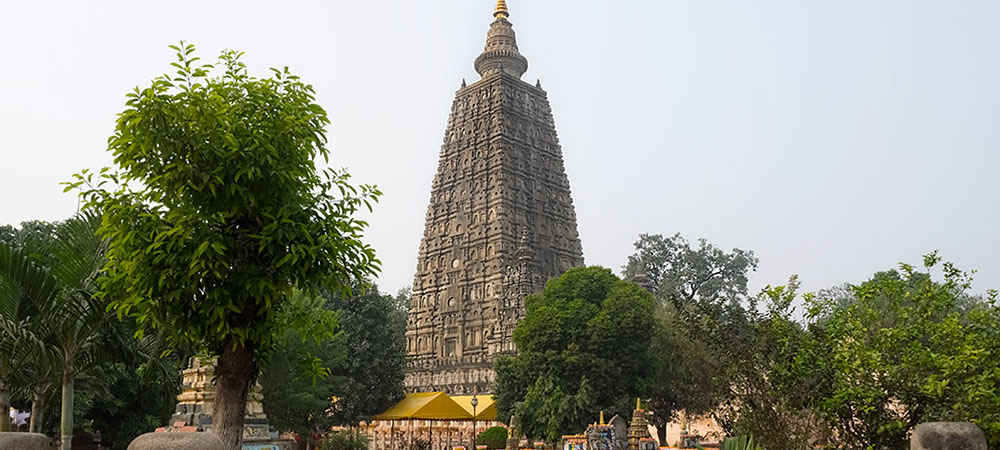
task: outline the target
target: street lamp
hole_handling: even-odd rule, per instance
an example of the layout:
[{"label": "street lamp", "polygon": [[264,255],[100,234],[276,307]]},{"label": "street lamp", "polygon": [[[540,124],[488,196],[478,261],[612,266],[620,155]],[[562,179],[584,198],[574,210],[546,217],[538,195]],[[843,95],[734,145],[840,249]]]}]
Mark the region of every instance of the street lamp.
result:
[{"label": "street lamp", "polygon": [[475,391],[471,400],[471,405],[473,410],[472,427],[472,436],[473,434],[472,443],[472,447],[470,447],[470,450],[476,450],[476,408],[478,404],[478,400]]}]

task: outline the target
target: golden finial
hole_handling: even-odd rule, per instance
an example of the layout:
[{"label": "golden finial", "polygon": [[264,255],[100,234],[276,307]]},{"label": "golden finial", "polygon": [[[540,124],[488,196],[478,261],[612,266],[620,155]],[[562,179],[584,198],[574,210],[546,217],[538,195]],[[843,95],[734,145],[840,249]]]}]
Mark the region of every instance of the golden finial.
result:
[{"label": "golden finial", "polygon": [[641,410],[641,402],[640,398],[637,398],[636,407],[635,409],[637,410]]},{"label": "golden finial", "polygon": [[601,411],[600,412],[600,425],[605,425],[605,422],[603,410]]},{"label": "golden finial", "polygon": [[509,18],[509,11],[505,0],[498,0],[493,14],[496,19],[505,18]]}]

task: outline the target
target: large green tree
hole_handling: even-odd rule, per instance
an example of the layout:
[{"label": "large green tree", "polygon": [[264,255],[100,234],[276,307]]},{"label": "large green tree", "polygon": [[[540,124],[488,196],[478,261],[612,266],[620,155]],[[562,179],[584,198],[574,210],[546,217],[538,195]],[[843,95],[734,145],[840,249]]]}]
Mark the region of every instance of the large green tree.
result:
[{"label": "large green tree", "polygon": [[157,77],[149,87],[129,92],[125,110],[120,113],[108,146],[116,165],[97,174],[83,171],[66,189],[80,188],[87,206],[104,214],[100,234],[110,242],[103,293],[114,296],[113,307],[118,314],[133,316],[141,326],[150,325],[169,332],[174,344],[187,343],[216,357],[216,403],[213,428],[229,450],[240,449],[247,394],[259,364],[274,346],[276,316],[295,288],[310,289],[318,285],[339,289],[376,273],[378,266],[373,249],[360,240],[366,223],[353,217],[380,194],[375,188],[350,186],[347,173],[316,169],[316,158],[327,159],[326,134],[327,114],[315,101],[314,89],[284,68],[263,79],[249,75],[237,52],[227,51],[220,56],[218,77],[211,74],[217,68],[200,63],[191,44],[176,46],[175,74]]},{"label": "large green tree", "polygon": [[654,371],[655,382],[648,398],[652,421],[657,427],[661,443],[665,440],[667,426],[681,410],[693,415],[708,414],[729,394],[730,382],[722,364],[741,355],[736,349],[746,344],[750,337],[751,329],[745,305],[749,299],[747,284],[749,273],[756,269],[758,262],[753,252],[737,248],[726,251],[702,238],[694,245],[678,233],[669,237],[657,234],[642,234],[634,244],[635,251],[623,269],[623,278],[641,285],[654,294],[658,301],[656,310],[657,330],[653,342],[656,367]]},{"label": "large green tree", "polygon": [[[827,340],[827,362],[831,376],[828,394],[817,398],[818,409],[836,430],[836,443],[852,448],[907,449],[907,435],[917,424],[929,421],[973,421],[985,431],[992,447],[1000,445],[1000,313],[997,307],[995,290],[982,297],[968,294],[971,283],[969,275],[932,253],[924,258],[924,271],[903,263],[899,270],[877,273],[873,278],[849,289],[850,296],[838,295],[823,297],[811,302],[810,318],[821,324]],[[932,274],[939,270],[944,276],[937,282]]]},{"label": "large green tree", "polygon": [[679,233],[666,238],[658,234],[641,234],[634,244],[635,252],[629,256],[624,271],[624,278],[644,286],[660,298],[671,301],[678,305],[696,304],[704,309],[717,310],[722,304],[744,300],[747,295],[747,279],[749,272],[756,270],[758,261],[753,252],[736,248],[727,252],[704,239],[700,239],[696,248]]},{"label": "large green tree", "polygon": [[301,332],[289,327],[261,377],[265,409],[272,423],[279,429],[296,432],[300,437],[300,449],[315,445],[310,436],[325,434],[333,426],[351,426],[387,409],[402,398],[405,361],[405,339],[406,311],[402,306],[407,301],[378,293],[377,287],[373,286],[363,291],[358,287],[351,296],[338,292],[326,292],[320,297],[294,296],[296,306],[288,319],[315,321],[332,331],[330,318],[336,316],[336,332],[331,339],[319,340],[303,336]]},{"label": "large green tree", "polygon": [[405,337],[407,316],[408,296],[402,295],[395,297],[380,293],[375,285],[362,291],[359,286],[350,296],[338,291],[325,291],[326,308],[336,312],[346,354],[340,365],[331,366],[331,382],[335,387],[336,400],[331,411],[335,425],[352,426],[386,410],[404,397],[404,372],[406,360]]},{"label": "large green tree", "polygon": [[572,268],[559,278],[550,280],[542,292],[525,299],[526,314],[515,330],[516,355],[498,357],[495,364],[497,379],[494,391],[497,400],[498,420],[506,421],[514,414],[522,430],[531,438],[543,438],[554,442],[563,434],[579,432],[602,410],[611,413],[628,414],[637,397],[648,394],[653,360],[650,345],[654,327],[652,295],[636,284],[622,281],[608,269],[599,267]]},{"label": "large green tree", "polygon": [[822,335],[814,328],[808,328],[794,319],[794,305],[797,299],[798,281],[794,275],[786,285],[774,287],[768,286],[758,295],[750,299],[740,339],[732,340],[732,347],[718,366],[725,384],[724,392],[712,412],[717,421],[731,434],[751,436],[766,448],[778,449],[791,448],[808,448],[829,435],[829,429],[813,408],[815,399],[829,392],[829,372],[823,362],[827,351]]}]

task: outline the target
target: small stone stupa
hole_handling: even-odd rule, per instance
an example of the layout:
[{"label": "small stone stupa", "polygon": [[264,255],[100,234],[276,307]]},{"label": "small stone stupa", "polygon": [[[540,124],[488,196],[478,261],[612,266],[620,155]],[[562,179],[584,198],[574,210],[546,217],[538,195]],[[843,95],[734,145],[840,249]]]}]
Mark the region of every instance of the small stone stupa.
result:
[{"label": "small stone stupa", "polygon": [[636,407],[633,413],[632,419],[629,425],[627,436],[628,450],[655,450],[658,446],[649,432],[648,422],[646,418],[646,411],[641,408],[641,400],[637,398]]},{"label": "small stone stupa", "polygon": [[[188,368],[182,371],[182,390],[178,397],[178,404],[168,426],[157,429],[156,431],[211,431],[213,423],[212,417],[215,398],[215,387],[213,381],[215,367],[213,362],[200,357],[194,357],[189,360]],[[277,438],[270,433],[270,426],[261,404],[262,396],[259,387],[254,387],[248,395],[243,437],[245,442],[268,442]]]}]

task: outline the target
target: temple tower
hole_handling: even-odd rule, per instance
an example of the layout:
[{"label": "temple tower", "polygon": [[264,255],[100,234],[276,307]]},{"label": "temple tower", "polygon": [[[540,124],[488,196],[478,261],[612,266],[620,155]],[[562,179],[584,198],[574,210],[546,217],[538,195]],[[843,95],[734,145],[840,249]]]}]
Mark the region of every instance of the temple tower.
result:
[{"label": "temple tower", "polygon": [[527,59],[519,53],[506,1],[498,0],[484,50],[473,64],[482,79],[458,90],[452,106],[431,191],[423,239],[420,246],[407,331],[408,364],[406,382],[408,391],[445,391],[451,394],[487,393],[495,378],[491,366],[496,355],[514,351],[513,329],[524,313],[524,296],[540,291],[547,280],[584,263],[569,185],[547,95],[540,87],[520,80],[528,67]]}]

